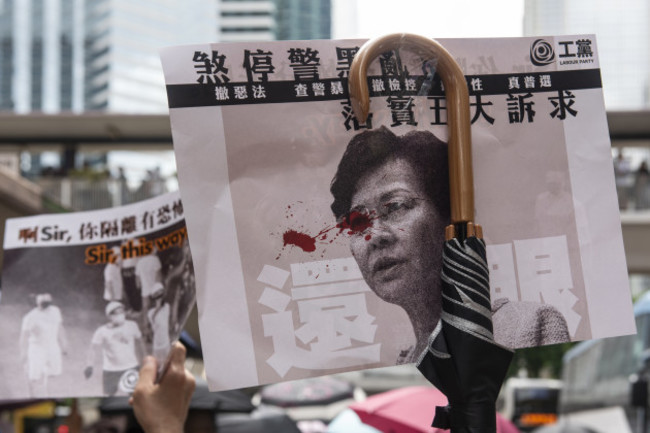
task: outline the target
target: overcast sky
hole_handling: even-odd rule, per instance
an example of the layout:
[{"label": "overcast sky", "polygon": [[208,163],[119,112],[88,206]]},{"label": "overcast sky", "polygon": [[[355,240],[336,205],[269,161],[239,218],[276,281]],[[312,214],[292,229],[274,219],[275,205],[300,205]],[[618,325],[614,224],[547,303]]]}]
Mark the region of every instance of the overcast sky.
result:
[{"label": "overcast sky", "polygon": [[523,20],[524,0],[448,0],[444,1],[436,0],[333,0],[333,39],[344,38],[370,38],[396,32],[408,32],[436,38],[465,37],[514,37],[523,35]]}]

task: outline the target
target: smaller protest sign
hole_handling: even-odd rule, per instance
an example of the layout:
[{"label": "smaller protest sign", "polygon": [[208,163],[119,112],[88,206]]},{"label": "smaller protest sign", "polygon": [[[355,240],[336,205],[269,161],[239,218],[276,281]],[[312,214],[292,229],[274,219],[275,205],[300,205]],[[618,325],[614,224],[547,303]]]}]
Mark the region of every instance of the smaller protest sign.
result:
[{"label": "smaller protest sign", "polygon": [[177,339],[195,302],[194,272],[181,201],[177,192],[123,207],[87,212],[44,215],[7,220],[5,231],[2,297],[0,304],[0,399],[126,395],[132,391],[137,381],[139,367],[145,355],[153,355],[162,369],[173,341]]}]

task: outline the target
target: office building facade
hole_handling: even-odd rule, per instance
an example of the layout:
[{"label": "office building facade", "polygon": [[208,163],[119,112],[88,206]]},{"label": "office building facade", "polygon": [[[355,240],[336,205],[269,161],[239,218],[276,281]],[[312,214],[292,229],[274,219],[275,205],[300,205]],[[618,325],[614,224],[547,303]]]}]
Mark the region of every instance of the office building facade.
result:
[{"label": "office building facade", "polygon": [[117,113],[162,113],[168,110],[159,53],[162,47],[182,44],[211,42],[266,41],[278,39],[325,39],[331,37],[331,0],[298,1],[291,0],[158,0],[154,3],[147,0],[0,0],[0,110],[24,114],[32,112],[54,113],[63,112],[103,111]]},{"label": "office building facade", "polygon": [[154,3],[144,0],[0,0],[0,109],[20,113],[39,112],[50,113],[92,110],[127,113],[153,113],[166,111],[166,97],[158,50],[166,46],[217,40],[217,16],[215,0],[158,0]]},{"label": "office building facade", "polygon": [[219,14],[218,26],[219,30],[219,42],[233,42],[286,40],[331,39],[331,0],[221,0],[218,2]]},{"label": "office building facade", "polygon": [[83,65],[83,39],[81,34],[82,10],[78,7],[82,0],[0,0],[0,37],[1,41],[0,62],[0,110],[9,110],[19,113],[38,111],[49,113],[79,109],[82,105]]},{"label": "office building facade", "polygon": [[275,39],[275,5],[273,0],[218,0],[218,41],[225,42],[268,41]]},{"label": "office building facade", "polygon": [[309,1],[293,0],[275,0],[276,6],[276,39],[281,40],[331,39],[331,23],[331,0],[313,0]]}]

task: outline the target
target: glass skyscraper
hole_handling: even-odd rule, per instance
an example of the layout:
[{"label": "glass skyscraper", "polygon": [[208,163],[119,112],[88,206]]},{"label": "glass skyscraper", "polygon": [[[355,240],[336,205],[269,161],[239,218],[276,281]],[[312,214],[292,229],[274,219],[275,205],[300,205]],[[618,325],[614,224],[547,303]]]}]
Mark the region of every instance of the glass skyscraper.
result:
[{"label": "glass skyscraper", "polygon": [[280,40],[326,39],[331,39],[331,0],[313,0],[309,1],[295,0],[275,0],[276,6],[276,38]]},{"label": "glass skyscraper", "polygon": [[[74,23],[80,20],[80,10],[75,7],[80,1],[76,0],[1,0],[0,5],[0,37],[2,41],[2,48],[0,52],[0,109],[24,113],[32,111],[40,111],[48,113],[78,109],[82,100],[81,93],[82,85],[75,86],[74,82],[81,83],[83,79],[79,72],[83,66],[83,59],[74,53],[83,47]],[[78,106],[75,108],[75,95]]]},{"label": "glass skyscraper", "polygon": [[0,110],[10,110],[18,113],[99,110],[128,113],[166,111],[166,98],[158,51],[164,46],[217,40],[217,17],[215,0],[158,0],[154,2],[143,0],[0,0]]},{"label": "glass skyscraper", "polygon": [[275,10],[275,4],[273,0],[218,0],[219,17],[218,24],[220,42],[268,41],[275,39],[275,30],[276,24],[274,16]]},{"label": "glass skyscraper", "polygon": [[261,41],[269,40],[326,39],[331,38],[331,0],[218,0],[219,14],[219,41],[226,42]]},{"label": "glass skyscraper", "polygon": [[96,110],[117,113],[162,113],[168,111],[159,51],[162,47],[190,43],[253,41],[281,39],[325,39],[331,37],[331,0],[157,0],[153,2],[149,0],[0,0],[0,110],[22,113],[38,112],[51,113]]}]

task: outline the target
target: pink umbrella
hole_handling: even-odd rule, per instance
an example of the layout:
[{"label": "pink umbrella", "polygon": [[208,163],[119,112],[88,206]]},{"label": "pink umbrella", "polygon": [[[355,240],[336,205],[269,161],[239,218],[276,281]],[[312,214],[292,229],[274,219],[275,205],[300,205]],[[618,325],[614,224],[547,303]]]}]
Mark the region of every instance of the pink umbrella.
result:
[{"label": "pink umbrella", "polygon": [[[363,423],[376,428],[385,433],[442,433],[447,431],[431,427],[433,409],[437,406],[447,406],[447,397],[440,391],[433,387],[420,386],[418,387],[407,387],[393,390],[372,396],[361,402],[352,404],[350,408],[356,412]],[[520,433],[518,429],[509,421],[497,414],[497,433]]]}]

